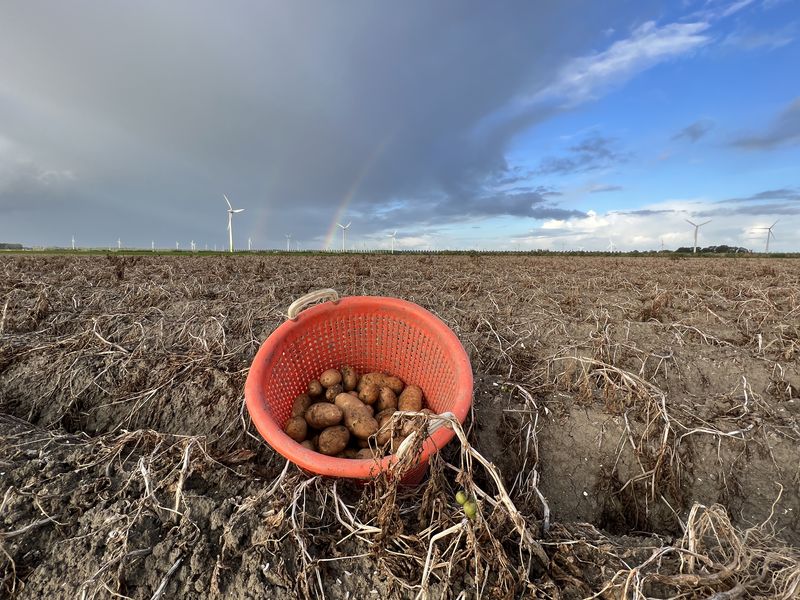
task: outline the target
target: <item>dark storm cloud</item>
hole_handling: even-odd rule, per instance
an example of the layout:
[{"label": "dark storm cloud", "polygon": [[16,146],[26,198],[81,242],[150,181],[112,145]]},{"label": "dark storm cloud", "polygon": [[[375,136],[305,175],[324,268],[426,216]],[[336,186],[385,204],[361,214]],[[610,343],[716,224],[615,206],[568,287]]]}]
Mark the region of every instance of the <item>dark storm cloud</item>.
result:
[{"label": "dark storm cloud", "polygon": [[[512,137],[561,111],[557,105],[530,105],[486,126],[486,117],[521,96],[533,94],[554,82],[564,61],[591,51],[601,38],[608,7],[576,0],[544,5],[522,1],[501,9],[490,3],[457,1],[384,3],[174,1],[46,3],[31,1],[0,6],[0,212],[27,203],[29,214],[13,228],[31,242],[62,243],[73,234],[91,244],[105,244],[119,237],[148,247],[151,239],[173,248],[175,239],[225,243],[225,192],[244,212],[233,225],[240,248],[251,234],[255,241],[280,245],[286,232],[303,241],[321,238],[344,201],[352,196],[352,212],[361,212],[360,235],[393,224],[374,217],[402,203],[409,219],[435,220],[463,204],[470,215],[537,215],[562,210],[516,194],[496,194],[497,182],[518,183],[530,174],[508,166],[504,153]],[[62,174],[45,186],[34,176],[13,179],[2,169],[11,156],[27,156],[40,173]],[[575,151],[596,161],[608,159],[601,145]],[[621,2],[614,19],[625,19],[633,9]],[[653,9],[636,5],[637,19]],[[579,10],[583,19],[569,18]]]},{"label": "dark storm cloud", "polygon": [[702,119],[690,124],[671,137],[674,140],[686,139],[693,143],[696,142],[707,134],[714,126],[714,122],[708,119]]},{"label": "dark storm cloud", "polygon": [[522,192],[518,193],[497,193],[479,196],[445,197],[422,204],[415,203],[399,206],[376,217],[379,228],[391,227],[396,223],[416,222],[431,225],[451,224],[459,222],[489,217],[520,217],[538,219],[565,219],[586,217],[586,213],[578,210],[561,208],[551,203],[547,195],[537,192]]},{"label": "dark storm cloud", "polygon": [[716,202],[720,204],[727,203],[737,203],[756,202],[768,200],[777,200],[800,201],[800,190],[789,188],[781,188],[777,189],[767,190],[749,196],[732,198]]},{"label": "dark storm cloud", "polygon": [[607,167],[624,162],[628,159],[627,155],[618,152],[614,149],[615,139],[597,135],[593,135],[579,143],[570,147],[568,155],[559,157],[547,157],[542,160],[535,173],[544,175],[548,174],[565,175],[590,171]]},{"label": "dark storm cloud", "polygon": [[741,148],[753,150],[770,150],[781,146],[792,145],[800,143],[800,98],[796,98],[775,117],[770,125],[761,132],[741,137],[733,141],[732,145]]}]

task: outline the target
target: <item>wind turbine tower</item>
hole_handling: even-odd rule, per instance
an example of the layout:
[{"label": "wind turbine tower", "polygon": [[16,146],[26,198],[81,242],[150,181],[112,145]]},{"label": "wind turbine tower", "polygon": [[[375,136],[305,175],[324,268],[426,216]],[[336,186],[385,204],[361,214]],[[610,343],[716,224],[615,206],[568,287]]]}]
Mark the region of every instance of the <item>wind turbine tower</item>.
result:
[{"label": "wind turbine tower", "polygon": [[155,250],[154,241],[151,241],[151,251],[154,252],[155,252]]},{"label": "wind turbine tower", "polygon": [[345,252],[346,231],[348,230],[351,225],[352,222],[348,222],[348,224],[347,225],[343,225],[337,222],[337,226],[341,228],[342,232],[342,252]]},{"label": "wind turbine tower", "polygon": [[248,251],[251,251],[251,239],[252,238],[248,237]]},{"label": "wind turbine tower", "polygon": [[766,242],[765,253],[769,253],[769,249],[770,237],[775,238],[774,234],[772,230],[778,221],[777,219],[771,226],[758,228],[756,229],[761,230],[767,230],[767,237]]},{"label": "wind turbine tower", "polygon": [[287,242],[287,252],[291,251],[290,250],[290,246],[291,234],[292,233],[285,235]]},{"label": "wind turbine tower", "polygon": [[397,231],[396,229],[392,234],[388,235],[387,237],[391,238],[391,254],[395,253],[394,252],[394,247]]},{"label": "wind turbine tower", "polygon": [[75,251],[75,239],[73,235],[71,240],[72,244],[72,250]]},{"label": "wind turbine tower", "polygon": [[241,213],[245,209],[233,209],[233,208],[229,200],[225,194],[222,194],[228,206],[227,215],[228,213],[228,225],[227,227],[229,235],[229,252],[233,253],[234,249],[233,245],[232,224],[232,220],[233,214]]},{"label": "wind turbine tower", "polygon": [[711,222],[711,220],[698,224],[696,224],[686,218],[686,222],[690,224],[694,227],[694,238],[693,253],[696,253],[697,249],[697,240],[698,232],[699,228]]},{"label": "wind turbine tower", "polygon": [[121,240],[119,237],[117,241],[118,249],[119,251],[121,248]]}]

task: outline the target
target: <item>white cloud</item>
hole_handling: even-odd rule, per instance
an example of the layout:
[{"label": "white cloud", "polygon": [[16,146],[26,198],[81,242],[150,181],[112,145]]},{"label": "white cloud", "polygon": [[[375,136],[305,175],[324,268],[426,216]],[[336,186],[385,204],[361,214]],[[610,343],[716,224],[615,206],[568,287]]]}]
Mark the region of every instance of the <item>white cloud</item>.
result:
[{"label": "white cloud", "polygon": [[[706,198],[687,199],[671,199],[646,205],[635,210],[600,213],[588,210],[586,218],[565,220],[547,220],[531,235],[517,238],[511,241],[526,248],[572,249],[607,250],[611,238],[618,250],[659,250],[663,241],[665,250],[692,246],[693,228],[684,219],[712,221],[699,229],[698,246],[723,245],[743,246],[758,252],[763,251],[766,239],[764,231],[758,228],[770,226],[779,216],[774,214],[734,214],[732,209],[721,211],[721,204]],[[769,243],[772,251],[797,251],[797,244],[790,232],[800,230],[800,214],[782,214],[774,230],[776,238]]]},{"label": "white cloud", "polygon": [[562,67],[556,80],[535,96],[533,100],[557,99],[573,105],[595,98],[613,86],[622,84],[641,72],[665,61],[689,54],[709,42],[711,38],[703,34],[710,26],[708,22],[672,23],[659,27],[654,21],[648,21],[635,29],[629,38],[616,41],[605,51],[572,59]]}]

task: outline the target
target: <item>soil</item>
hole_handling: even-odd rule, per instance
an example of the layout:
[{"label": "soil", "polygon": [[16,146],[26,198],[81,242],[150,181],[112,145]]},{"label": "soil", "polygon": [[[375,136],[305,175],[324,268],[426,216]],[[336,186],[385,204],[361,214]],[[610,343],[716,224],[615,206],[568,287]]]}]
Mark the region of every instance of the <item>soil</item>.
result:
[{"label": "soil", "polygon": [[[705,597],[743,587],[739,597],[800,597],[800,269],[799,260],[488,256],[289,256],[77,257],[0,255],[0,595],[15,598],[288,597],[413,598],[419,593],[432,532],[465,523],[462,535],[440,538],[424,592],[431,598],[520,597],[583,598],[602,592],[608,597]],[[285,318],[286,306],[307,291],[331,287],[346,295],[387,295],[412,300],[438,315],[457,333],[470,357],[476,380],[473,413],[465,425],[471,445],[498,468],[509,495],[546,557],[523,561],[512,517],[484,497],[479,521],[467,522],[452,497],[461,485],[500,494],[485,470],[468,468],[456,442],[445,449],[420,488],[398,489],[384,482],[364,487],[307,476],[276,455],[251,426],[242,397],[247,370],[260,344]],[[690,583],[686,565],[675,558],[694,529],[715,530],[705,566]],[[712,580],[709,565],[726,564],[723,548],[739,548],[738,539],[759,556]],[[645,564],[632,587],[643,595],[621,593],[628,569]],[[784,579],[749,576],[765,564]],[[352,532],[354,522],[377,529]],[[665,557],[651,564],[646,561],[662,550]]]}]

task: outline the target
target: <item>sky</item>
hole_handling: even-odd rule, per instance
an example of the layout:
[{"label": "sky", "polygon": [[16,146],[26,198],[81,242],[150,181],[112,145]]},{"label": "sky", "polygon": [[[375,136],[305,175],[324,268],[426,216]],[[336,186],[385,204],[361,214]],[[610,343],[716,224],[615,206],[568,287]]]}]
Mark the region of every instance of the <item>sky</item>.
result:
[{"label": "sky", "polygon": [[776,222],[770,250],[800,252],[800,0],[730,0],[491,2],[472,0],[228,1],[11,0],[0,4],[0,240],[34,246],[62,246],[123,247],[226,247],[228,238],[225,194],[241,212],[233,217],[235,247],[284,248],[290,233],[292,249],[341,248],[339,223],[348,224],[348,248],[389,248],[395,230],[397,248],[527,249],[644,250],[690,246],[694,229],[685,220],[700,224],[700,246],[726,244],[764,250],[767,227]]}]

